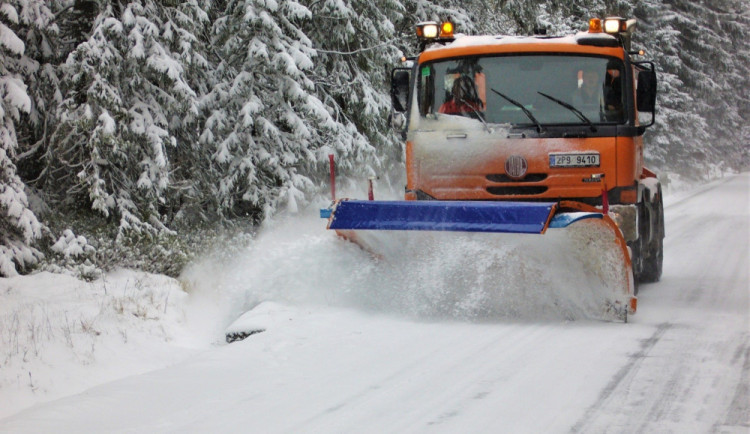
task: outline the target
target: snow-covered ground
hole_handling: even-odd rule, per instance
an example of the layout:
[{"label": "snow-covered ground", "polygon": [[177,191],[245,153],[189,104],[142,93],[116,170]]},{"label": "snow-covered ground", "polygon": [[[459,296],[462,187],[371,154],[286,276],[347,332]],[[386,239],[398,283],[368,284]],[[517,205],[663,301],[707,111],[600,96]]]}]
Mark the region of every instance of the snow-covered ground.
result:
[{"label": "snow-covered ground", "polygon": [[[512,262],[514,249],[495,252],[495,259],[507,259],[530,279],[540,279],[538,287],[523,299],[518,281],[503,282],[503,288],[517,289],[497,309],[497,300],[475,290],[505,276],[503,270],[483,270],[472,240],[456,245],[451,257],[427,256],[419,263],[392,264],[373,260],[369,255],[321,230],[321,221],[309,215],[271,225],[245,253],[230,260],[206,259],[189,269],[180,280],[122,270],[90,284],[50,273],[0,280],[0,432],[709,432],[747,433],[750,428],[750,175],[745,174],[667,197],[664,275],[661,282],[640,287],[638,313],[626,324],[593,320],[565,296],[581,294],[576,277],[561,276],[552,305],[567,307],[558,315],[538,306],[551,282],[539,277],[542,265]],[[229,346],[221,342],[224,329],[246,309],[253,309],[243,320],[248,327],[266,330]],[[449,269],[457,262],[463,267],[477,267],[470,274]]]},{"label": "snow-covered ground", "polygon": [[0,418],[32,405],[74,393],[82,392],[91,387],[114,379],[146,372],[178,362],[195,353],[195,349],[208,347],[185,328],[185,306],[189,298],[177,281],[167,277],[123,270],[110,274],[96,282],[87,283],[70,276],[49,273],[0,279]]}]

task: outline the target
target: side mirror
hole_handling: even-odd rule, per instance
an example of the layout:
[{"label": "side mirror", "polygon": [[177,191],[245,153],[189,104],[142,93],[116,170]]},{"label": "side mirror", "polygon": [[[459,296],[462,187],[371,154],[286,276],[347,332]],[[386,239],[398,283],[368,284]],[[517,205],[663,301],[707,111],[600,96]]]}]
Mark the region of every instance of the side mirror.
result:
[{"label": "side mirror", "polygon": [[411,75],[411,70],[407,68],[394,68],[391,73],[391,92],[392,108],[394,112],[401,113],[406,113],[408,106],[409,87]]},{"label": "side mirror", "polygon": [[638,66],[649,66],[649,69],[642,70],[638,73],[636,94],[637,106],[637,110],[640,112],[646,112],[651,114],[651,119],[649,123],[642,126],[647,127],[653,125],[655,121],[656,95],[657,93],[657,79],[654,64],[650,62],[644,62]]},{"label": "side mirror", "polygon": [[657,80],[655,71],[651,70],[647,70],[645,71],[640,71],[638,75],[637,90],[636,99],[637,97],[637,107],[638,111],[649,112],[655,111],[656,95],[656,90]]}]

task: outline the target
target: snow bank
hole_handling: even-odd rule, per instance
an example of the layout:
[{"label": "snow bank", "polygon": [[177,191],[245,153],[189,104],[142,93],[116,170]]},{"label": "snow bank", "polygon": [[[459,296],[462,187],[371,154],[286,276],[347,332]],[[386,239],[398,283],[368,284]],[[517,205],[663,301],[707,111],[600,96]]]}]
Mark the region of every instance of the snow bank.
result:
[{"label": "snow bank", "polygon": [[167,366],[183,359],[202,344],[184,332],[186,294],[176,280],[164,276],[121,270],[90,283],[65,275],[48,273],[0,279],[0,419],[35,404],[82,391],[101,383]]}]

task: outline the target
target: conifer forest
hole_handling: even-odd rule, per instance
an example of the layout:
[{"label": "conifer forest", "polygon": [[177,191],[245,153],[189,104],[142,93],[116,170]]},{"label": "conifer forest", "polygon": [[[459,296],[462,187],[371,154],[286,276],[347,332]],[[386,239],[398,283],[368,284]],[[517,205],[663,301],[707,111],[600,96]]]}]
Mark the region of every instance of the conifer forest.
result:
[{"label": "conifer forest", "polygon": [[212,239],[251,236],[254,227],[282,210],[306,206],[328,190],[328,155],[334,153],[341,181],[359,182],[375,175],[398,186],[402,181],[387,176],[403,172],[403,141],[388,125],[391,104],[388,79],[400,56],[416,54],[415,22],[451,19],[460,33],[527,35],[540,28],[553,35],[585,31],[590,17],[621,16],[639,20],[632,45],[656,64],[659,90],[656,125],[645,133],[646,160],[668,186],[670,176],[701,182],[723,174],[748,170],[750,161],[750,3],[745,0],[441,0],[3,0],[0,4],[0,277],[38,270],[73,270],[87,278],[113,266],[126,266],[173,275]]}]

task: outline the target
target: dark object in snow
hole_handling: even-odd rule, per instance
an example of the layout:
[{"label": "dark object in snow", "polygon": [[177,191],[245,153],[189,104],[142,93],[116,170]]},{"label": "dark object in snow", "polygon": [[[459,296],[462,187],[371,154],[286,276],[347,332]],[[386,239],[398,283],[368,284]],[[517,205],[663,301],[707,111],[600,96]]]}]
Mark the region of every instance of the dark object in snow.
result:
[{"label": "dark object in snow", "polygon": [[235,332],[228,332],[226,335],[226,343],[232,343],[237,341],[241,341],[252,335],[266,331],[263,329],[257,329],[255,330],[251,330]]}]

